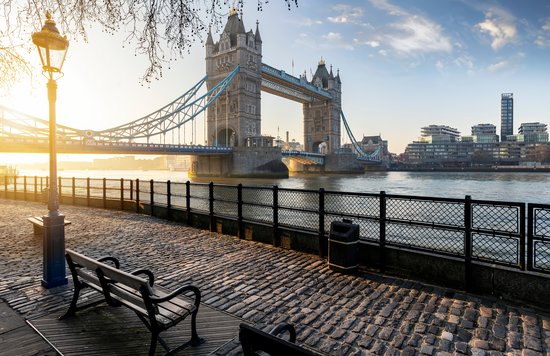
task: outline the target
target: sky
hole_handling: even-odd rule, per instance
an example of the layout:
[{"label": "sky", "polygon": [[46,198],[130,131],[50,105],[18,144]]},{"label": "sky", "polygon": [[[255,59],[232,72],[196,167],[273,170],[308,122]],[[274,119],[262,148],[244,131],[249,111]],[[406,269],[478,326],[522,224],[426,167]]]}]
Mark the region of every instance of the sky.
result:
[{"label": "sky", "polygon": [[[500,94],[514,93],[514,131],[523,122],[550,122],[550,0],[515,1],[459,0],[375,0],[353,1],[299,0],[299,6],[289,9],[283,0],[272,0],[258,13],[255,0],[245,2],[243,19],[246,30],[255,29],[257,19],[263,42],[263,62],[297,76],[305,72],[309,80],[322,57],[334,71],[339,70],[342,83],[342,109],[356,138],[366,135],[380,135],[389,142],[390,152],[402,153],[407,144],[417,139],[423,126],[437,124],[455,127],[464,135],[469,135],[473,124],[492,123],[500,133]],[[135,55],[133,46],[124,45],[125,30],[114,35],[106,34],[95,28],[90,28],[88,42],[72,38],[64,69],[64,77],[58,81],[57,123],[81,129],[105,129],[129,122],[156,110],[179,96],[201,79],[205,73],[205,47],[198,42],[184,57],[165,66],[163,77],[149,86],[141,86],[140,79],[146,68],[145,58]],[[303,143],[302,104],[262,92],[262,134],[284,137],[287,130],[291,138]],[[0,96],[0,104],[43,118],[47,117],[46,81],[42,78],[36,65],[34,79],[20,82],[10,95]],[[37,54],[31,53],[29,59],[39,62]],[[214,41],[219,39],[219,33],[213,33]],[[198,123],[198,136],[204,131]],[[341,143],[350,142],[344,136]]]}]

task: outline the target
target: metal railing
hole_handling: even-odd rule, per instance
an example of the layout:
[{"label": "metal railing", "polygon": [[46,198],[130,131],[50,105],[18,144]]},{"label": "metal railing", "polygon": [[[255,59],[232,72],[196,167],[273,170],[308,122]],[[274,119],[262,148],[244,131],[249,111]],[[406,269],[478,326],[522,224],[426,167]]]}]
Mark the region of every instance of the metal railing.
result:
[{"label": "metal railing", "polygon": [[[141,204],[147,204],[152,215],[156,206],[209,216],[212,230],[218,217],[238,222],[239,237],[243,237],[243,223],[253,223],[271,226],[273,230],[273,243],[276,244],[280,230],[298,230],[319,239],[319,247],[324,245],[332,221],[350,219],[360,226],[360,238],[363,243],[377,245],[382,248],[392,247],[434,254],[439,256],[463,259],[467,266],[473,262],[550,274],[550,205],[481,200],[476,200],[468,196],[463,199],[393,195],[382,192],[378,194],[280,188],[276,186],[267,187],[197,183],[182,183],[119,179],[59,178],[58,187],[61,201],[66,203],[79,198],[103,200],[103,208],[108,206],[107,202],[120,201],[120,209],[124,209],[124,202],[134,202],[139,213]],[[10,193],[15,197],[39,201],[48,183],[47,177],[16,177],[4,177],[0,189],[7,198]]]}]

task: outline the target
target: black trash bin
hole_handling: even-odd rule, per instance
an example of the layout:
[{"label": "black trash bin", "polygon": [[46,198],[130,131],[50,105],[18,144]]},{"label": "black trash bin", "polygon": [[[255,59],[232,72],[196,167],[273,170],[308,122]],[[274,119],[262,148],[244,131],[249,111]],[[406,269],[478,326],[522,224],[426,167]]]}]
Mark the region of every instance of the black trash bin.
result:
[{"label": "black trash bin", "polygon": [[328,260],[329,268],[332,270],[343,273],[354,273],[358,265],[359,231],[359,225],[353,223],[349,220],[345,220],[341,221],[332,221],[330,231],[328,242]]}]

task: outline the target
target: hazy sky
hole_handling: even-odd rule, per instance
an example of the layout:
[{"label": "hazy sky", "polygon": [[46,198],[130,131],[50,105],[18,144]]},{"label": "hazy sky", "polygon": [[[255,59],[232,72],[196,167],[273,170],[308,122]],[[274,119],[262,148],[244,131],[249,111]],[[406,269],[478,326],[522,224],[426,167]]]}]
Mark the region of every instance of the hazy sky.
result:
[{"label": "hazy sky", "polygon": [[[340,69],[343,95],[343,110],[356,137],[380,134],[389,141],[390,151],[398,153],[419,136],[420,127],[431,124],[443,124],[458,128],[464,136],[469,134],[472,124],[493,123],[500,132],[500,93],[514,92],[515,106],[514,131],[523,122],[550,122],[550,0],[515,1],[423,0],[373,0],[355,1],[299,0],[299,7],[288,11],[283,0],[271,1],[262,12],[256,12],[256,0],[248,0],[244,12],[244,25],[247,30],[254,29],[258,19],[263,43],[263,62],[297,76],[305,71],[310,79],[321,57],[335,70]],[[72,39],[62,79],[58,81],[58,122],[76,128],[105,129],[136,119],[159,108],[184,92],[205,75],[205,49],[198,43],[189,54],[166,67],[162,79],[151,84],[150,88],[140,86],[139,79],[145,69],[145,59],[134,55],[133,46],[123,46],[124,33],[111,36],[91,28],[88,44]],[[276,136],[278,128],[281,136],[290,130],[290,137],[303,142],[302,105],[262,92],[262,133]],[[0,97],[0,103],[42,117],[48,117],[45,81],[37,70],[32,84],[22,82],[9,97]],[[31,53],[33,62],[39,62],[38,55]],[[214,41],[219,40],[219,33],[214,33]]]}]

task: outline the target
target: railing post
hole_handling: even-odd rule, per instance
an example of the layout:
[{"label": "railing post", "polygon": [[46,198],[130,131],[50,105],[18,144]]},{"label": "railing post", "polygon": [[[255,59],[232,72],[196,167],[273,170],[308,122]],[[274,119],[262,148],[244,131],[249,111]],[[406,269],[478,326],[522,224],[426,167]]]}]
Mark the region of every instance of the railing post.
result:
[{"label": "railing post", "polygon": [[4,177],[4,196],[7,200],[8,194],[8,182],[9,178],[7,174]]},{"label": "railing post", "polygon": [[18,176],[14,175],[13,179],[14,185],[13,183],[14,187],[13,191],[14,193],[14,199],[17,199],[17,194],[16,196],[17,190],[17,177]]},{"label": "railing post", "polygon": [[153,216],[154,214],[154,181],[152,178],[150,181],[150,215]]},{"label": "railing post", "polygon": [[212,232],[216,231],[215,221],[214,214],[214,183],[210,181],[209,186],[209,203],[210,227],[210,231]]},{"label": "railing post", "polygon": [[319,192],[319,233],[318,237],[319,241],[318,240],[319,246],[319,257],[323,258],[324,256],[328,254],[328,247],[326,243],[325,234],[325,189],[320,187]]},{"label": "railing post", "polygon": [[278,205],[278,186],[274,184],[273,189],[273,231],[272,242],[273,246],[278,246],[279,232],[279,221],[278,216],[279,212]]},{"label": "railing post", "polygon": [[86,192],[87,202],[87,206],[90,206],[90,179],[91,178],[87,177],[86,182]]},{"label": "railing post", "polygon": [[520,255],[519,258],[519,262],[521,270],[525,270],[526,266],[526,261],[525,254],[526,250],[525,247],[526,243],[525,228],[525,204],[520,205],[520,219],[519,230],[518,228],[520,235],[520,247],[519,251]]},{"label": "railing post", "polygon": [[242,185],[240,182],[237,186],[237,201],[238,229],[238,237],[243,240],[244,236],[243,215],[243,210],[242,189]]},{"label": "railing post", "polygon": [[26,175],[22,178],[24,178],[23,187],[24,199],[26,202],[27,196],[27,179]]},{"label": "railing post", "polygon": [[136,179],[135,193],[136,195],[136,213],[139,213],[140,195],[139,197],[140,190],[139,183],[139,179]]},{"label": "railing post", "polygon": [[187,225],[190,225],[191,221],[191,198],[190,181],[186,181],[186,215],[187,213],[186,219]]},{"label": "railing post", "polygon": [[62,178],[60,177],[58,177],[58,192],[59,202],[61,205],[62,201]]},{"label": "railing post", "polygon": [[528,214],[528,223],[527,246],[527,270],[531,271],[534,268],[533,263],[533,253],[534,255],[533,247],[534,225],[535,221],[534,218],[535,218],[534,214],[535,208],[530,202],[527,206],[528,211],[527,216]]},{"label": "railing post", "polygon": [[120,181],[120,210],[124,210],[124,178],[121,178]]},{"label": "railing post", "polygon": [[107,205],[106,201],[107,199],[107,191],[106,182],[106,178],[103,178],[103,208],[105,209]]},{"label": "railing post", "polygon": [[465,287],[466,291],[471,291],[472,281],[471,282],[472,272],[472,209],[471,196],[466,194],[464,204],[464,223],[465,227],[464,236],[464,254],[465,264],[464,269],[465,277]]},{"label": "railing post", "polygon": [[387,209],[387,200],[385,191],[381,191],[380,194],[379,208],[380,212],[379,213],[380,217],[379,226],[379,241],[380,255],[379,253],[380,259],[380,271],[385,273],[386,267],[386,231]]},{"label": "railing post", "polygon": [[72,204],[75,205],[76,197],[76,181],[75,177],[72,177]]},{"label": "railing post", "polygon": [[38,190],[37,183],[37,176],[34,176],[34,201],[37,201],[38,199],[38,193],[37,188]]},{"label": "railing post", "polygon": [[130,198],[129,196],[130,201],[133,201],[134,200],[133,195],[134,195],[134,191],[133,180],[128,181],[130,182]]},{"label": "railing post", "polygon": [[167,180],[166,185],[166,200],[167,210],[167,214],[169,221],[171,218],[171,181],[169,180]]}]

